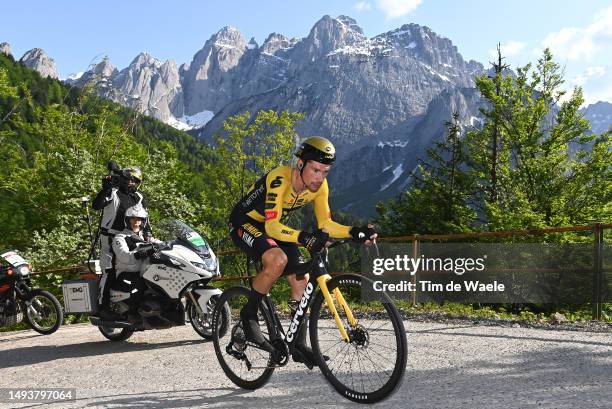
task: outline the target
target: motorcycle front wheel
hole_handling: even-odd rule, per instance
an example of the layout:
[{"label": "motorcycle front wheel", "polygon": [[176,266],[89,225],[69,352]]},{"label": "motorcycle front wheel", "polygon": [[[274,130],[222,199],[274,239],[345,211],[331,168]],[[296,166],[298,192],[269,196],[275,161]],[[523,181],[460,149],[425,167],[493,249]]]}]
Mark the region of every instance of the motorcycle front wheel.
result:
[{"label": "motorcycle front wheel", "polygon": [[63,321],[63,310],[57,298],[47,291],[36,289],[30,293],[30,297],[24,301],[25,320],[35,331],[41,334],[46,335],[54,333],[61,325]]},{"label": "motorcycle front wheel", "polygon": [[[216,296],[211,297],[206,306],[206,310],[201,314],[199,314],[197,309],[191,301],[187,302],[187,314],[190,322],[194,330],[204,339],[211,340],[213,336],[212,323],[213,312],[220,296],[216,294]],[[218,323],[219,327],[219,333],[221,337],[224,335],[227,330],[231,313],[229,305],[226,303],[221,307],[220,317]]]}]

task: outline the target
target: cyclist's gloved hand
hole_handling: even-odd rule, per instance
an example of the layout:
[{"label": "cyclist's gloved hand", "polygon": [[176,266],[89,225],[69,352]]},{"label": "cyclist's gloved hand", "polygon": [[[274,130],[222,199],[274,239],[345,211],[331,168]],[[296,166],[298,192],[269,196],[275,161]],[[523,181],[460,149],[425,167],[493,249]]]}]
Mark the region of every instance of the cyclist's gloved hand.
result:
[{"label": "cyclist's gloved hand", "polygon": [[151,245],[142,245],[137,248],[137,249],[134,255],[136,259],[140,260],[145,258],[155,253],[155,248]]},{"label": "cyclist's gloved hand", "polygon": [[329,234],[321,229],[319,229],[311,233],[303,231],[299,233],[298,242],[308,249],[311,253],[317,253],[321,251],[325,246],[329,238]]},{"label": "cyclist's gloved hand", "polygon": [[371,239],[372,236],[376,234],[375,229],[369,225],[359,227],[357,226],[351,228],[350,232],[349,232],[353,239],[358,242],[363,243]]}]

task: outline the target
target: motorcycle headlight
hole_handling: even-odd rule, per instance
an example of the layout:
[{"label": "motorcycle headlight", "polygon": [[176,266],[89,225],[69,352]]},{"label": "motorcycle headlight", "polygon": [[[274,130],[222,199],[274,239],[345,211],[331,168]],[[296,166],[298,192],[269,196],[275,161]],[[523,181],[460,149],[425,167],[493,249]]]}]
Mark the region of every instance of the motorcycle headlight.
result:
[{"label": "motorcycle headlight", "polygon": [[211,258],[206,258],[208,259],[204,259],[204,263],[194,262],[192,262],[193,265],[199,268],[206,270],[210,272],[214,272],[216,270],[217,264],[216,266],[216,261]]},{"label": "motorcycle headlight", "polygon": [[205,260],[206,267],[209,271],[213,272],[216,270],[217,264],[215,259],[210,258]]},{"label": "motorcycle headlight", "polygon": [[28,266],[22,266],[18,268],[18,272],[23,276],[25,276],[29,274],[30,272],[30,268],[29,270]]}]

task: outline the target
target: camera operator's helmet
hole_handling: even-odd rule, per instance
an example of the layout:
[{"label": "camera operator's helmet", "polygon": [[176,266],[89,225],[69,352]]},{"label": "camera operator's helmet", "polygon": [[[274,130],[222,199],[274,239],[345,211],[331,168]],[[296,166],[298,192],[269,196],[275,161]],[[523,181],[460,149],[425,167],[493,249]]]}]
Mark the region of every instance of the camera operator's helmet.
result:
[{"label": "camera operator's helmet", "polygon": [[[143,179],[143,175],[141,170],[138,166],[133,166],[121,170],[121,185],[127,190],[131,190],[136,191],[141,183]],[[136,185],[134,189],[128,189],[128,183],[130,180],[134,181]]]},{"label": "camera operator's helmet", "polygon": [[129,167],[122,170],[122,174],[125,178],[129,179],[133,179],[137,184],[141,184],[143,177],[142,172],[140,168],[136,166],[131,166],[133,167]]},{"label": "camera operator's helmet", "polygon": [[140,204],[137,204],[128,208],[125,213],[124,218],[126,227],[130,226],[129,220],[132,218],[139,218],[142,220],[142,224],[141,229],[145,229],[144,228],[148,222],[148,213],[144,207]]},{"label": "camera operator's helmet", "polygon": [[327,139],[322,137],[310,137],[305,140],[302,143],[294,154],[297,157],[301,159],[305,162],[312,160],[323,164],[330,165],[334,163],[336,158],[334,145]]}]

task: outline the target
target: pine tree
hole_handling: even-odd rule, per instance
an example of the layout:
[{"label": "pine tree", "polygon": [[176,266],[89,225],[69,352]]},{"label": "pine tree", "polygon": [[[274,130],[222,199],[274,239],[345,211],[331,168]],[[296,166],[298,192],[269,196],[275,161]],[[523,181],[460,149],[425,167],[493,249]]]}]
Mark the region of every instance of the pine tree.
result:
[{"label": "pine tree", "polygon": [[[516,77],[508,76],[501,78],[498,74],[493,79],[483,76],[476,79],[477,86],[490,107],[481,111],[485,117],[484,128],[467,133],[466,141],[471,168],[479,182],[479,192],[492,192],[483,196],[486,228],[491,230],[568,225],[609,217],[604,211],[592,209],[590,213],[585,209],[580,210],[574,207],[576,202],[583,202],[583,197],[592,197],[602,210],[609,206],[610,186],[601,186],[609,175],[605,170],[605,146],[610,146],[608,137],[588,134],[589,125],[578,110],[583,102],[581,88],[575,88],[567,100],[561,100],[565,93],[561,88],[563,81],[560,66],[554,62],[551,52],[547,48],[532,71],[531,64],[518,68]],[[498,138],[497,153],[496,178],[486,172],[490,165],[489,155],[482,152],[492,134]],[[601,196],[595,199],[584,186],[596,185],[601,187]],[[575,185],[576,180],[582,181],[583,186]]]},{"label": "pine tree", "polygon": [[381,203],[377,207],[379,216],[376,220],[385,235],[419,233],[446,233],[471,231],[477,214],[469,204],[473,184],[470,176],[465,167],[467,159],[461,138],[461,129],[458,113],[453,113],[451,120],[445,123],[447,131],[444,139],[428,150],[428,160],[420,163],[412,176],[413,181],[408,191],[386,205]]}]

